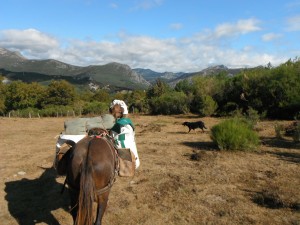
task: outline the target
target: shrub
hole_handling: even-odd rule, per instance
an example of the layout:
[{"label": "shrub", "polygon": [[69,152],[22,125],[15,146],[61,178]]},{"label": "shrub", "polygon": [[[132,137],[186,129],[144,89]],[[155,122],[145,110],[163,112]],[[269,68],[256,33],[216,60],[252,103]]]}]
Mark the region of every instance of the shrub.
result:
[{"label": "shrub", "polygon": [[251,107],[249,107],[249,110],[248,108],[246,118],[251,122],[253,127],[257,124],[260,118],[260,116],[258,112],[259,111],[257,111]]},{"label": "shrub", "polygon": [[39,110],[39,115],[42,117],[57,117],[70,116],[73,111],[73,108],[70,106],[61,106],[51,105],[47,105],[47,107],[46,107],[41,110]]},{"label": "shrub", "polygon": [[276,138],[281,139],[283,138],[284,128],[285,127],[281,124],[275,123],[274,127],[276,135]]},{"label": "shrub", "polygon": [[190,110],[188,108],[189,102],[188,97],[182,92],[170,92],[166,93],[161,95],[162,96],[152,98],[149,102],[150,109],[152,114],[165,114],[163,115],[180,114],[186,113]]},{"label": "shrub", "polygon": [[215,102],[211,96],[207,95],[206,95],[202,97],[200,103],[199,111],[202,116],[210,116],[216,111],[217,107],[218,107],[216,102]]},{"label": "shrub", "polygon": [[234,119],[229,119],[211,128],[211,138],[216,145],[222,150],[255,150],[259,144],[259,138],[257,133],[251,129],[251,126],[244,120],[236,118],[232,118]]}]

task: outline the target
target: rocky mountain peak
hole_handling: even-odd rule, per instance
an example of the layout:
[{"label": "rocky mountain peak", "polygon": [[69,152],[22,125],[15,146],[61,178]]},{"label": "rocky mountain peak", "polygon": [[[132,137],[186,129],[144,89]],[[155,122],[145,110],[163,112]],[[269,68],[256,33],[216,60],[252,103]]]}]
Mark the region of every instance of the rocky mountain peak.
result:
[{"label": "rocky mountain peak", "polygon": [[2,48],[0,48],[0,56],[4,58],[4,57],[7,58],[14,60],[23,61],[28,60],[19,53],[21,52],[14,51],[10,51],[6,49]]}]

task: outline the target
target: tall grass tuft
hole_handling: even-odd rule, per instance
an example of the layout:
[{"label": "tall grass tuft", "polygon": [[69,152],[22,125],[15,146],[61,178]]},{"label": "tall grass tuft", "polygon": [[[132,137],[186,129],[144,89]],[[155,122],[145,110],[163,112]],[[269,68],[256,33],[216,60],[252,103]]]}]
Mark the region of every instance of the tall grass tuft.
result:
[{"label": "tall grass tuft", "polygon": [[222,150],[230,150],[234,151],[236,150],[245,151],[249,151],[256,150],[259,144],[259,139],[258,134],[254,131],[249,123],[247,123],[245,119],[236,118],[232,118],[224,121],[219,124],[214,126],[211,130],[211,138],[215,144],[217,144],[218,148]]}]

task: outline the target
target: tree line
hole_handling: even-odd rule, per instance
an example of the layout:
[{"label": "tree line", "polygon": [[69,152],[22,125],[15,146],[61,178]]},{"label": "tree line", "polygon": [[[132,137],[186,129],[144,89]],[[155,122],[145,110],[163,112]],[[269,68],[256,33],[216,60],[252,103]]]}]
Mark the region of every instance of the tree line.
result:
[{"label": "tree line", "polygon": [[100,89],[93,91],[83,88],[76,87],[64,80],[53,80],[47,85],[43,85],[35,82],[31,83],[26,83],[19,81],[14,81],[8,84],[0,83],[0,115],[26,116],[29,114],[35,116],[45,116],[96,115],[107,113],[110,102],[114,99],[123,99],[129,106],[130,113],[140,112],[154,115],[161,114],[171,115],[176,114],[194,113],[200,116],[227,116],[237,113],[248,114],[255,113],[261,117],[283,119],[293,119],[299,115],[300,109],[300,59],[289,60],[275,68],[270,64],[264,67],[260,67],[242,70],[238,75],[230,76],[224,72],[207,76],[195,76],[190,79],[186,79],[179,82],[173,87],[167,83],[159,79],[151,86],[146,90],[138,90],[123,92],[111,93],[105,89]]}]

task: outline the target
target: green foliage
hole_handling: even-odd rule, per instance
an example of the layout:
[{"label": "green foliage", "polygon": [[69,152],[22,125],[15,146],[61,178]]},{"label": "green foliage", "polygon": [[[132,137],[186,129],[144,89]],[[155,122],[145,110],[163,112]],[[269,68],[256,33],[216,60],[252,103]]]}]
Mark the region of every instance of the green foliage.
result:
[{"label": "green foliage", "polygon": [[195,95],[195,96],[191,104],[191,108],[192,112],[200,114],[202,116],[209,116],[213,115],[217,108],[217,104],[210,95]]},{"label": "green foliage", "polygon": [[209,116],[213,115],[215,111],[217,108],[217,104],[213,99],[211,96],[207,95],[205,96],[203,96],[200,103],[200,114],[203,116]]},{"label": "green foliage", "polygon": [[[218,112],[224,114],[230,114],[229,108],[227,106],[227,102],[234,102],[244,114],[250,107],[257,111],[260,115],[264,114],[271,118],[281,118],[292,119],[295,114],[300,111],[300,60],[289,61],[275,68],[267,67],[260,67],[253,69],[248,69],[243,71],[239,74],[226,81],[222,98],[220,95],[214,96],[219,106]],[[241,98],[242,94],[246,98]]]},{"label": "green foliage", "polygon": [[4,115],[5,113],[6,106],[5,105],[6,91],[6,87],[2,82],[2,76],[0,76],[0,115]]},{"label": "green foliage", "polygon": [[216,81],[215,77],[213,76],[197,76],[193,78],[192,83],[192,88],[195,95],[203,96],[204,95],[209,95],[211,96],[216,93],[215,85]]},{"label": "green foliage", "polygon": [[75,87],[66,81],[62,80],[60,81],[52,81],[49,85],[46,91],[46,93],[43,100],[42,105],[44,107],[47,105],[51,105],[64,106],[71,105],[74,103],[75,97]]},{"label": "green foliage", "polygon": [[254,129],[255,125],[257,124],[260,119],[260,116],[257,111],[253,109],[250,107],[244,114],[241,109],[238,109],[232,112],[231,116],[235,118],[237,118],[244,122],[244,123],[248,124],[248,126],[252,129]]},{"label": "green foliage", "polygon": [[144,113],[148,112],[148,104],[146,96],[146,92],[142,90],[135,90],[128,95],[127,100],[128,106],[129,108],[127,109],[131,112],[129,113]]},{"label": "green foliage", "polygon": [[77,95],[77,97],[75,101],[75,102],[78,101],[82,101],[87,102],[92,100],[94,95],[96,94],[89,90],[78,90],[77,93],[76,97]]},{"label": "green foliage", "polygon": [[255,124],[256,125],[260,119],[260,117],[264,117],[263,113],[262,115],[259,115],[258,111],[254,110],[252,107],[248,107],[250,108],[247,111],[246,118],[250,121],[251,121],[252,126],[253,128]]},{"label": "green foliage", "polygon": [[16,110],[28,108],[40,108],[40,104],[42,100],[43,96],[45,92],[45,88],[37,83],[29,83],[31,84],[24,83],[20,81],[16,81],[7,85],[5,93],[5,102],[6,112],[8,112],[12,110]]},{"label": "green foliage", "polygon": [[164,94],[170,91],[171,91],[171,89],[169,85],[165,82],[159,79],[158,79],[155,84],[150,87],[147,92],[147,98],[150,99],[154,97],[159,97]]},{"label": "green foliage", "polygon": [[100,90],[97,90],[91,98],[91,100],[100,102],[104,102],[109,103],[111,101],[110,96],[107,90],[102,89],[98,89]]},{"label": "green foliage", "polygon": [[9,116],[12,117],[21,117],[25,118],[34,117],[38,117],[39,115],[39,110],[34,108],[22,108],[24,109],[17,110],[13,110],[9,112]]},{"label": "green foliage", "polygon": [[[39,115],[42,117],[59,117],[68,116],[72,116],[74,115],[73,112],[75,113],[72,107],[70,106],[63,106],[51,105],[47,105],[46,107],[40,110],[39,111]],[[76,115],[78,115],[77,113]]]},{"label": "green foliage", "polygon": [[108,113],[109,105],[110,104],[106,103],[95,101],[94,101],[86,103],[83,107],[82,114],[85,115],[100,115],[106,113]]},{"label": "green foliage", "polygon": [[248,123],[243,120],[236,118],[232,118],[234,119],[229,119],[224,121],[219,124],[212,127],[211,132],[211,138],[216,145],[222,150],[239,150],[243,151],[248,150],[255,150],[259,144],[259,138],[256,132],[252,130]]},{"label": "green foliage", "polygon": [[[59,107],[68,107],[74,110],[75,114],[90,113],[98,114],[99,110],[97,104],[100,102],[108,104],[113,99],[122,99],[127,103],[129,110],[133,110],[155,114],[175,114],[191,112],[204,116],[209,116],[213,115],[222,116],[230,116],[240,114],[241,117],[245,117],[254,124],[258,119],[263,117],[281,119],[293,119],[295,115],[300,112],[300,61],[297,57],[295,60],[289,60],[276,68],[269,64],[265,67],[259,67],[252,69],[246,69],[233,76],[230,76],[224,72],[218,74],[205,76],[196,76],[191,79],[186,79],[179,82],[172,89],[166,82],[159,79],[147,90],[126,91],[110,93],[105,90],[100,90],[93,92],[87,89],[75,89],[75,87],[66,81],[62,80],[52,81],[43,85],[36,83],[24,83],[20,81],[16,81],[9,84],[4,84],[0,81],[0,115],[5,115],[12,111],[18,111],[19,113],[28,109],[37,110],[45,110],[45,115],[57,114],[55,106]],[[107,72],[115,65],[111,65],[106,68]],[[113,71],[117,74],[118,70]],[[0,76],[0,80],[4,79]]]},{"label": "green foliage", "polygon": [[179,81],[175,86],[175,91],[179,92],[183,92],[187,95],[193,92],[193,88],[192,90],[190,82],[186,79]]},{"label": "green foliage", "polygon": [[173,91],[173,92],[166,93],[161,95],[162,96],[152,98],[149,103],[152,115],[153,114],[163,114],[167,115],[174,114],[178,114],[187,113],[189,109],[188,105],[189,105],[188,97],[182,92],[177,92]]}]

